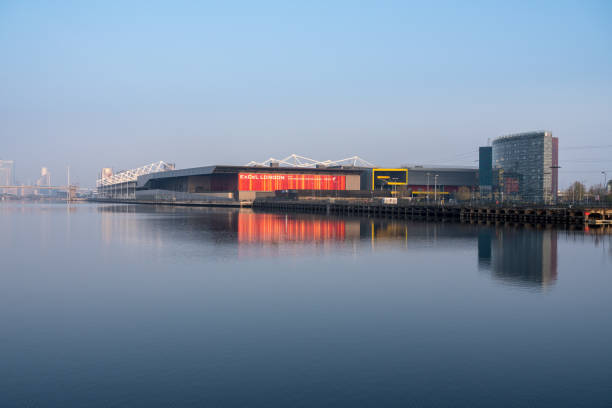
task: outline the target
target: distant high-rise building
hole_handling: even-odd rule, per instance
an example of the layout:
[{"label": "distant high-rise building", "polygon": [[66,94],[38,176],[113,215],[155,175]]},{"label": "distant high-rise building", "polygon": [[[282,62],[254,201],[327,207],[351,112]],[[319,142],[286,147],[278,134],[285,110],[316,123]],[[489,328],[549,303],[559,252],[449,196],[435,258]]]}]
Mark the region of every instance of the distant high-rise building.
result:
[{"label": "distant high-rise building", "polygon": [[51,185],[50,178],[50,173],[48,169],[49,168],[43,167],[41,169],[41,177],[39,178],[38,185],[43,186],[49,186]]},{"label": "distant high-rise building", "polygon": [[556,201],[558,185],[558,138],[552,137],[552,133],[548,131],[537,131],[503,136],[495,139],[492,144],[493,168],[503,171],[503,192],[524,201],[550,203]]},{"label": "distant high-rise building", "polygon": [[[37,186],[41,186],[48,187],[51,185],[50,173],[47,167],[42,167],[41,170],[41,175],[38,179],[36,183]],[[37,194],[44,195],[49,195],[50,191],[47,189],[42,189],[37,191]]]},{"label": "distant high-rise building", "polygon": [[101,178],[108,178],[112,177],[113,173],[113,172],[112,168],[103,168],[101,174]]},{"label": "distant high-rise building", "polygon": [[[0,185],[15,185],[14,166],[14,160],[0,160]],[[9,189],[0,189],[0,193],[11,193],[15,194],[16,192]]]}]

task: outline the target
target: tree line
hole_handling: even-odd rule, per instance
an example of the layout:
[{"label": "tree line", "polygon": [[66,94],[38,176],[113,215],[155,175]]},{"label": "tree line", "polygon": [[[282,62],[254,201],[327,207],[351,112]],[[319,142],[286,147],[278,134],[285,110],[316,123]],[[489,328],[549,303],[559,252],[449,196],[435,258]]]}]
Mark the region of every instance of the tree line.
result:
[{"label": "tree line", "polygon": [[579,181],[574,182],[564,191],[560,194],[559,199],[560,201],[569,202],[603,202],[612,203],[612,180],[607,183],[607,185],[599,184],[588,187],[583,183]]}]

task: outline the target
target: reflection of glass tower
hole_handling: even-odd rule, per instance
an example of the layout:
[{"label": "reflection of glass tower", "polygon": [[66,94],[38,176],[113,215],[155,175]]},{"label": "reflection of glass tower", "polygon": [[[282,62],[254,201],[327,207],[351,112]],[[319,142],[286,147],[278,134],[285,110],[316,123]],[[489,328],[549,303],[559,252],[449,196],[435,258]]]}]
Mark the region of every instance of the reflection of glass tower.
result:
[{"label": "reflection of glass tower", "polygon": [[491,251],[492,239],[494,230],[490,228],[484,228],[478,231],[478,259],[479,269],[490,269],[491,261]]},{"label": "reflection of glass tower", "polygon": [[479,232],[478,241],[478,252],[479,268],[491,271],[496,278],[507,281],[534,284],[544,286],[554,283],[557,276],[557,230],[534,230],[501,228],[499,229],[489,229]]}]

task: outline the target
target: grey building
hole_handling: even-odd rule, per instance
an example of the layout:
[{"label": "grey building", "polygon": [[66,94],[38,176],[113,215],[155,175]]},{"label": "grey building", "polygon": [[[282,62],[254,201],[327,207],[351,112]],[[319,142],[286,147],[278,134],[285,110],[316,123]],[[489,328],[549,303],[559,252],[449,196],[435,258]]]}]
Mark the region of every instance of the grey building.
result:
[{"label": "grey building", "polygon": [[158,172],[138,176],[136,180],[131,180],[98,187],[99,197],[118,199],[136,199],[146,201],[181,201],[186,202],[209,201],[228,203],[251,202],[258,196],[270,195],[279,190],[359,190],[361,170],[353,168],[308,168],[269,166],[231,166],[216,165],[210,166]]},{"label": "grey building", "polygon": [[413,166],[406,166],[402,168],[389,169],[385,168],[381,169],[361,168],[361,190],[380,189],[380,186],[374,186],[372,174],[374,170],[378,173],[388,171],[400,173],[402,170],[407,171],[407,181],[405,185],[393,185],[393,190],[399,191],[413,197],[434,199],[453,198],[460,189],[466,188],[468,192],[472,192],[476,190],[478,186],[478,168],[468,167],[435,167]]},{"label": "grey building", "polygon": [[503,136],[496,139],[492,142],[493,168],[501,170],[503,183],[502,190],[507,198],[513,197],[522,201],[529,202],[550,203],[556,201],[558,181],[558,139],[553,137],[550,131],[536,131]]},{"label": "grey building", "polygon": [[433,190],[434,182],[439,186],[456,187],[460,187],[464,186],[472,188],[478,185],[478,168],[440,167],[422,167],[416,166],[408,168],[408,186],[423,186],[430,185]]},{"label": "grey building", "polygon": [[[10,160],[0,160],[0,185],[15,185],[14,170],[14,161]],[[0,189],[0,194],[5,193],[10,193],[15,194],[16,192],[15,190],[5,189]]]}]

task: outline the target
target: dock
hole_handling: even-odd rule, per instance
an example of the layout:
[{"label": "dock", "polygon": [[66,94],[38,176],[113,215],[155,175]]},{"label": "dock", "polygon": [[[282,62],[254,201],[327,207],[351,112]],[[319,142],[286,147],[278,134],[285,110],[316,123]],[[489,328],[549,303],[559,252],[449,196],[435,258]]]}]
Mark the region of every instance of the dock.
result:
[{"label": "dock", "polygon": [[511,207],[507,206],[434,205],[406,203],[386,204],[379,202],[357,202],[345,200],[340,201],[326,200],[284,200],[274,198],[270,199],[257,199],[252,203],[252,207],[257,210],[292,212],[313,213],[342,216],[355,216],[404,219],[483,221],[542,224],[577,225],[612,225],[612,208],[585,208],[522,206]]},{"label": "dock", "polygon": [[332,198],[318,199],[290,199],[275,197],[258,198],[253,201],[215,200],[203,201],[164,200],[104,199],[93,199],[88,201],[101,203],[208,207],[224,207],[247,208],[251,207],[255,210],[279,212],[290,212],[345,216],[370,217],[415,220],[429,220],[486,221],[504,223],[579,225],[599,226],[612,225],[612,208],[600,207],[525,206],[491,205],[459,205],[415,203],[407,200],[398,199],[396,203],[385,203],[379,199],[336,199]]}]

